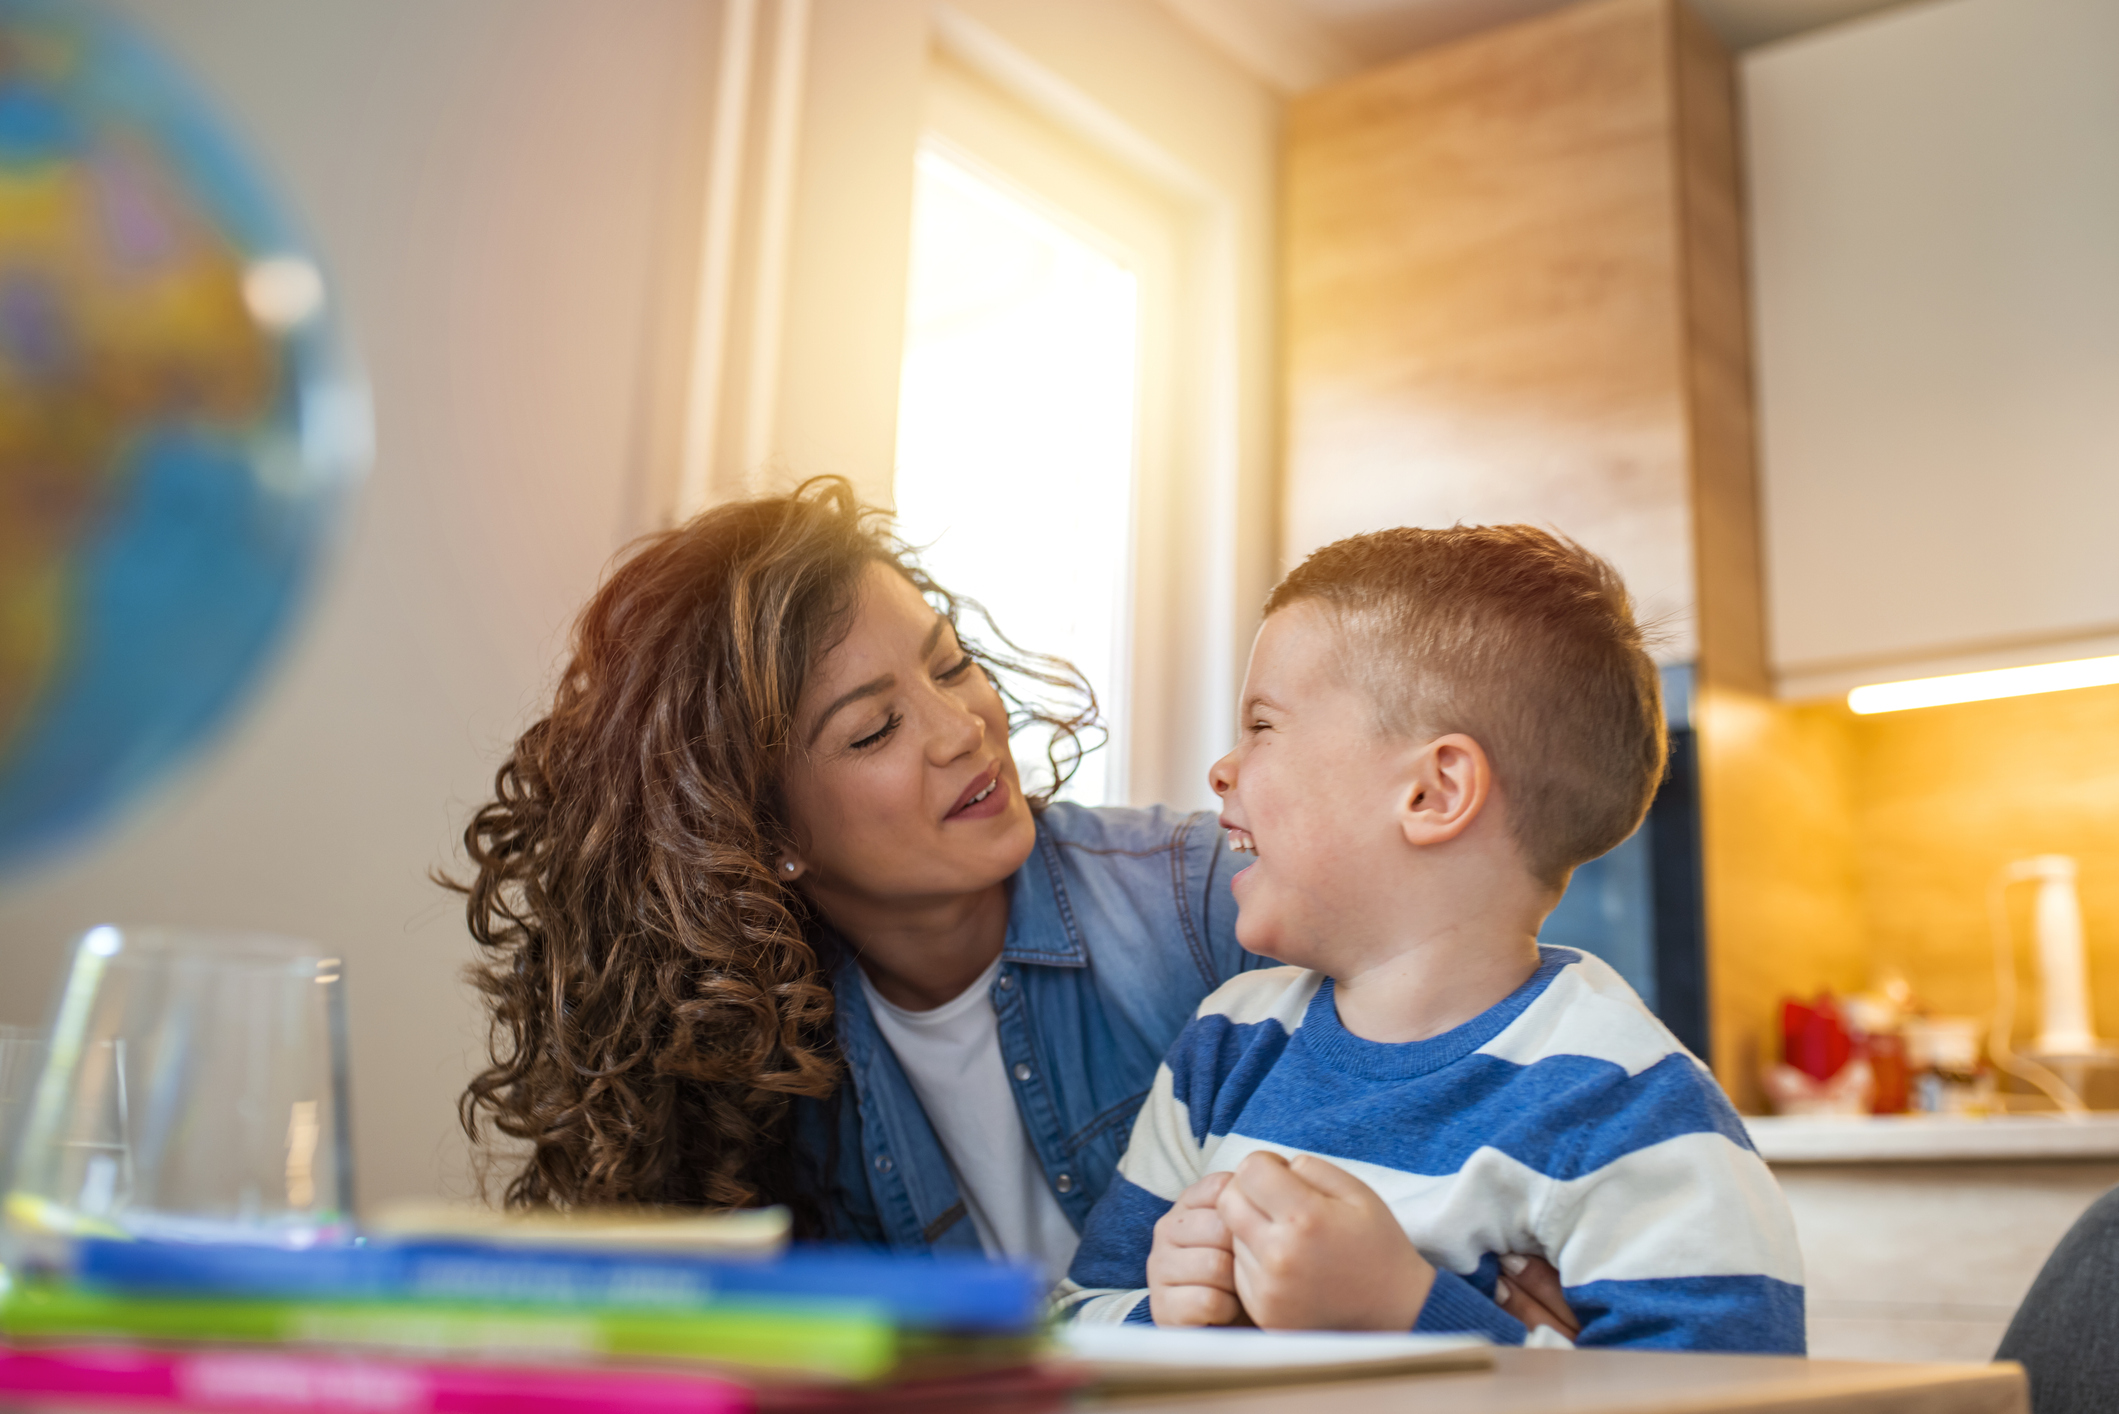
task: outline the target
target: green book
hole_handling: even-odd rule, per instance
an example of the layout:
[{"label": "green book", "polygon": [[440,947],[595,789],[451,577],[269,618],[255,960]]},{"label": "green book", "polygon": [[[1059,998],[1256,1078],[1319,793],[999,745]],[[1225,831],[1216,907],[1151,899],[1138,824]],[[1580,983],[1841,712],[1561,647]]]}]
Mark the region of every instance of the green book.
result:
[{"label": "green book", "polygon": [[909,1349],[881,1308],[857,1303],[718,1306],[693,1310],[503,1307],[411,1300],[272,1300],[112,1295],[55,1285],[23,1283],[0,1297],[0,1332],[10,1341],[246,1344],[327,1347],[530,1363],[623,1359],[700,1362],[745,1371],[859,1381],[900,1373],[901,1356],[927,1352]]}]

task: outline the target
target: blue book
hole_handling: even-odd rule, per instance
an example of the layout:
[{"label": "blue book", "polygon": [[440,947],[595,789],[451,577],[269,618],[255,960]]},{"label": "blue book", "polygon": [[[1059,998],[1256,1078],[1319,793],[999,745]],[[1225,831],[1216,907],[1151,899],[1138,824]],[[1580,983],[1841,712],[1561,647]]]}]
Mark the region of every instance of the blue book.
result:
[{"label": "blue book", "polygon": [[70,1277],[83,1288],[115,1294],[212,1296],[226,1298],[453,1301],[586,1308],[695,1309],[719,1305],[788,1306],[807,1301],[869,1304],[905,1330],[994,1334],[1029,1332],[1041,1321],[1048,1286],[1035,1266],[963,1257],[892,1255],[859,1248],[799,1247],[770,1258],[710,1257],[489,1246],[467,1241],[411,1241],[293,1250],[250,1245],[82,1238],[74,1243]]}]

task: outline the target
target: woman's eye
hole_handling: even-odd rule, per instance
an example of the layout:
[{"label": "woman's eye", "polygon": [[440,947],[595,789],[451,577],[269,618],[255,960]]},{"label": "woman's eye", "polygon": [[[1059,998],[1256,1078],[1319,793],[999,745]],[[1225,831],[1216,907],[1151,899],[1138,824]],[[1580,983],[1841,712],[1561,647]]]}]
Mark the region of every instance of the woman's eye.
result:
[{"label": "woman's eye", "polygon": [[973,665],[975,660],[971,654],[965,653],[960,659],[937,674],[938,679],[945,682],[952,682],[963,676]]},{"label": "woman's eye", "polygon": [[897,713],[891,713],[882,728],[851,743],[852,749],[859,750],[870,748],[881,743],[900,725],[902,719]]}]

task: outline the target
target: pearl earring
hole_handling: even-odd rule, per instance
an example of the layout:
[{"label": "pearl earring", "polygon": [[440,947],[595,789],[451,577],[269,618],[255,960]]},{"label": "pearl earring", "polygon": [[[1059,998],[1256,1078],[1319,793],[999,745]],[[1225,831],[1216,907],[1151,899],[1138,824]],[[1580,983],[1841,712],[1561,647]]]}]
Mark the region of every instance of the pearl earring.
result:
[{"label": "pearl earring", "polygon": [[786,861],[783,865],[784,870],[791,874],[795,872],[797,868],[797,864],[793,861]]}]

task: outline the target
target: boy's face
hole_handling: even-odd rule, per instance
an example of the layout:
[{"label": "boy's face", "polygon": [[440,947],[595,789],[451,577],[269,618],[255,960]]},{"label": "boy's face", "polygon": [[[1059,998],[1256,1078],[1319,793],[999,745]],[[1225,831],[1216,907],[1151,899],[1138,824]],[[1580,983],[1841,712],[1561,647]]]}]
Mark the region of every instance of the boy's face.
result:
[{"label": "boy's face", "polygon": [[1388,912],[1388,894],[1376,883],[1405,864],[1397,806],[1403,764],[1418,748],[1379,733],[1369,697],[1344,678],[1338,654],[1340,628],[1329,611],[1314,602],[1299,601],[1269,616],[1257,636],[1240,699],[1239,742],[1210,772],[1210,782],[1223,799],[1221,821],[1234,848],[1255,850],[1255,858],[1232,881],[1239,912],[1236,937],[1246,950],[1289,963],[1330,971],[1333,958],[1403,921],[1374,916]]}]

